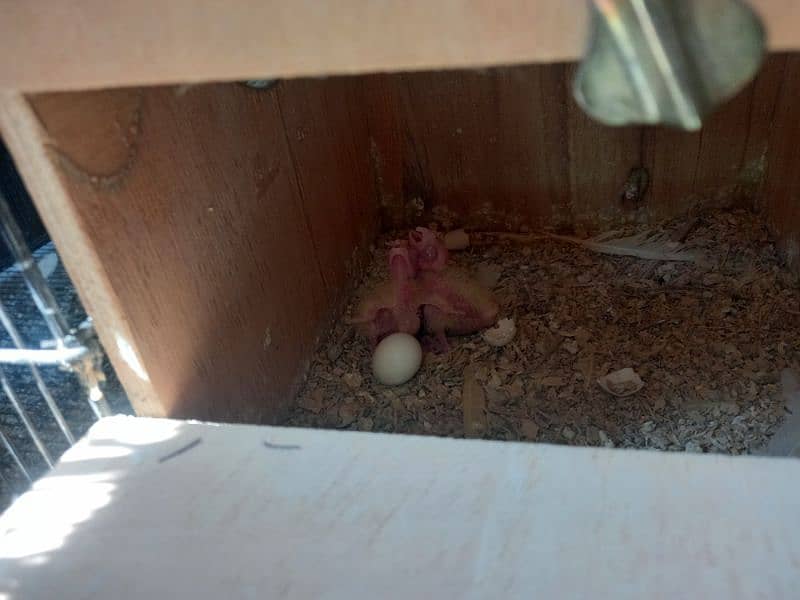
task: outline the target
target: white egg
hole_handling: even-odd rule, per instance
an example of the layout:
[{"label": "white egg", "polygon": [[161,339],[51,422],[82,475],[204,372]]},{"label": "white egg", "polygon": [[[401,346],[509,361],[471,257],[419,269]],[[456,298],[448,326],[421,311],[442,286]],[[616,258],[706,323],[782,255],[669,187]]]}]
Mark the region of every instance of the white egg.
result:
[{"label": "white egg", "polygon": [[422,349],[417,339],[411,335],[404,333],[395,333],[384,338],[375,349],[372,360],[372,368],[375,378],[384,385],[400,385],[410,380],[420,368],[422,360]]}]

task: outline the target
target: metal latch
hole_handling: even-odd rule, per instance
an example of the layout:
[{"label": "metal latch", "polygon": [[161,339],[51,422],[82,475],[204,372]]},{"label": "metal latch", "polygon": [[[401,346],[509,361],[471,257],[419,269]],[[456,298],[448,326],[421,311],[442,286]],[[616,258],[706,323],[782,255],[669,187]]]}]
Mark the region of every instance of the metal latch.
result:
[{"label": "metal latch", "polygon": [[755,76],[763,60],[765,52],[765,31],[760,19],[748,5],[737,0],[590,0],[591,11],[590,38],[588,49],[574,81],[574,97],[586,112],[601,122],[612,125],[665,123],[689,130],[700,129],[703,118],[720,103],[733,95]]}]

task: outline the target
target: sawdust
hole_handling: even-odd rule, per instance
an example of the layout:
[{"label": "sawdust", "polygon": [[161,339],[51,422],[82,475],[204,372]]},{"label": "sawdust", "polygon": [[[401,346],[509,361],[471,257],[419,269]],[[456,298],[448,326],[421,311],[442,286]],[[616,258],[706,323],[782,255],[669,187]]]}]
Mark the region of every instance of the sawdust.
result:
[{"label": "sawdust", "polygon": [[[501,307],[500,317],[514,318],[518,332],[512,343],[495,349],[477,335],[451,339],[451,352],[441,355],[427,353],[421,371],[407,384],[394,388],[381,387],[371,376],[369,344],[353,335],[343,320],[336,325],[317,352],[287,425],[556,443],[743,454],[763,446],[787,414],[780,384],[781,371],[800,364],[800,294],[797,278],[782,267],[766,229],[756,215],[743,211],[708,215],[690,222],[665,223],[664,232],[684,239],[706,257],[702,264],[650,261],[597,254],[579,246],[547,239],[526,245],[507,241],[454,253],[452,261],[492,282]],[[644,380],[644,387],[629,397],[614,397],[596,384],[599,377],[630,366]],[[385,248],[376,249],[365,287],[385,277]]]}]

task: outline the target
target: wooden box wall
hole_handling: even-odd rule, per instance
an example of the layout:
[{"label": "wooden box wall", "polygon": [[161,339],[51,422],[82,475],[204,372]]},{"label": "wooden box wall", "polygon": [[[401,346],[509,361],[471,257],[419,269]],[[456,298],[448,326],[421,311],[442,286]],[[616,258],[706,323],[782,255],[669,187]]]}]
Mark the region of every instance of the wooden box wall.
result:
[{"label": "wooden box wall", "polygon": [[[699,207],[736,202],[762,209],[793,265],[797,263],[797,236],[800,231],[797,98],[800,91],[800,56],[772,55],[755,81],[712,116],[700,133],[691,134],[660,128],[607,128],[590,121],[571,100],[569,89],[573,64],[536,65],[480,70],[286,80],[270,90],[258,91],[234,83],[5,96],[0,107],[0,127],[129,394],[140,414],[252,421],[271,421],[288,406],[318,337],[341,310],[352,282],[380,228],[400,228],[441,218],[468,227],[520,229],[547,227],[588,232],[626,221],[652,222]],[[647,193],[635,201],[623,201],[621,191],[632,168],[646,168],[650,178]]]}]

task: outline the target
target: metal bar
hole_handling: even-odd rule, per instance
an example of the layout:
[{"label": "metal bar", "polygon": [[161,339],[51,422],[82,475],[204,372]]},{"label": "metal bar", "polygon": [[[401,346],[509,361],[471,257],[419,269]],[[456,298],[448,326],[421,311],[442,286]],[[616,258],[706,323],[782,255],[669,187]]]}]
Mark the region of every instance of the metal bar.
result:
[{"label": "metal bar", "polygon": [[36,369],[35,365],[60,365],[84,358],[89,352],[88,348],[82,346],[73,348],[64,348],[53,350],[42,350],[19,348],[20,349],[0,348],[0,364],[29,365],[32,369]]},{"label": "metal bar", "polygon": [[[41,352],[60,353],[70,353],[84,349],[65,349],[48,351],[24,349],[24,342],[19,332],[10,317],[1,299],[0,301],[0,322],[8,333],[18,350],[0,349],[0,363],[13,364],[26,364],[29,369],[42,396],[50,409],[53,416],[70,444],[75,444],[75,438],[43,379],[40,372],[35,363],[44,364],[52,364],[51,362],[41,360],[46,357]],[[69,359],[65,357],[56,357],[59,363]],[[17,363],[16,358],[23,359]]]},{"label": "metal bar", "polygon": [[23,234],[12,214],[4,194],[0,190],[0,234],[16,260],[35,303],[57,343],[63,344],[70,332],[67,322],[60,310],[44,277],[41,272],[28,247]]},{"label": "metal bar", "polygon": [[30,474],[25,467],[11,443],[2,431],[0,429],[0,441],[7,451],[12,457],[18,467],[28,481],[28,482],[32,482],[32,478]]},{"label": "metal bar", "polygon": [[[56,349],[67,347],[72,337],[72,333],[48,285],[28,247],[23,234],[12,213],[4,194],[0,190],[0,235],[6,243],[22,273],[25,282],[38,309],[45,321],[56,343]],[[94,339],[84,344],[88,350],[86,356],[72,366],[88,393],[88,403],[98,418],[112,414],[99,385],[102,373],[98,374],[100,350],[99,345]]]},{"label": "metal bar", "polygon": [[30,420],[27,413],[22,406],[2,369],[0,369],[0,385],[23,423],[37,448],[43,457],[48,466],[52,467],[54,463],[50,454],[35,428]]}]

